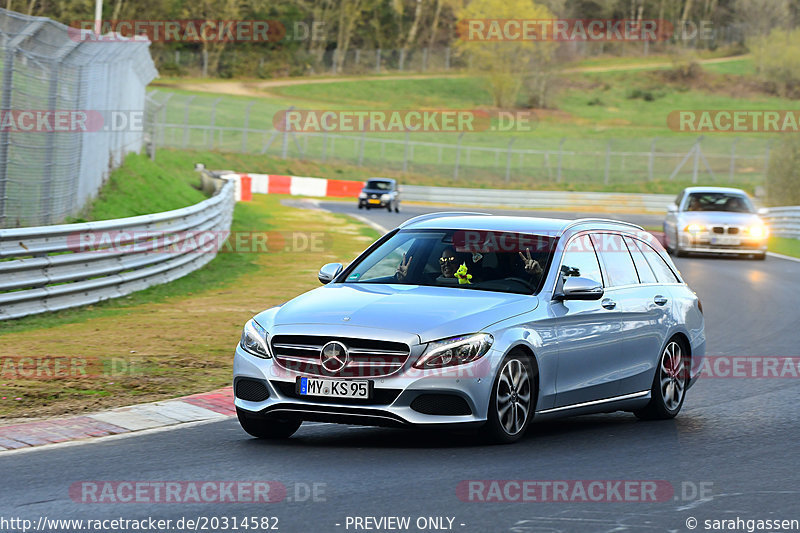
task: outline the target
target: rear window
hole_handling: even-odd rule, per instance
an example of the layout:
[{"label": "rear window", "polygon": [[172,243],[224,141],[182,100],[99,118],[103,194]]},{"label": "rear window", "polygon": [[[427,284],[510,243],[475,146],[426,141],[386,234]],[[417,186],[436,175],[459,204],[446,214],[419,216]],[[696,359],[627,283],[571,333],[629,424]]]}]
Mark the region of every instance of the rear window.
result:
[{"label": "rear window", "polygon": [[630,254],[621,236],[617,234],[603,233],[591,235],[595,245],[604,264],[610,286],[620,286],[638,284],[639,280]]},{"label": "rear window", "polygon": [[677,283],[679,281],[669,266],[660,255],[660,254],[647,244],[641,241],[636,240],[636,243],[644,255],[649,265],[652,269],[659,283]]},{"label": "rear window", "polygon": [[632,257],[641,283],[656,283],[657,279],[643,254],[636,244],[634,239],[627,237],[624,238]]}]

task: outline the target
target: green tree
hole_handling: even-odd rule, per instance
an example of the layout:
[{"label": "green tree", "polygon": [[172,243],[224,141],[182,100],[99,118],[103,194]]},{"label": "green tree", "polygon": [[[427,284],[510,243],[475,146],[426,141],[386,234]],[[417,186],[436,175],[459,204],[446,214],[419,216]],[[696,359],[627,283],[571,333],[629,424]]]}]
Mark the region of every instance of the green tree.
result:
[{"label": "green tree", "polygon": [[[488,30],[490,21],[499,21],[511,19],[539,20],[550,19],[554,17],[548,8],[528,0],[472,0],[459,12],[460,26],[459,38],[455,43],[457,50],[468,58],[471,68],[486,78],[495,105],[502,108],[513,107],[527,75],[537,72],[551,59],[557,43],[541,40],[530,39],[516,40],[484,40],[477,38],[475,33],[470,34],[468,23],[478,20],[485,21]],[[542,87],[536,87],[537,92],[541,94],[546,93]]]}]

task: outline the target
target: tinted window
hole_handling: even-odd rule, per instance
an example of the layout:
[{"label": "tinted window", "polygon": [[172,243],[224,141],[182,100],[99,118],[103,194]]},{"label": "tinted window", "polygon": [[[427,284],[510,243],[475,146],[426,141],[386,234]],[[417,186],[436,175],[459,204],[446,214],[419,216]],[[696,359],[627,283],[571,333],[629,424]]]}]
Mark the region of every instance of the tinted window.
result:
[{"label": "tinted window", "polygon": [[647,244],[637,240],[636,243],[644,255],[648,263],[654,272],[659,283],[674,283],[679,281],[663,258],[651,247]]},{"label": "tinted window", "polygon": [[599,254],[603,261],[608,278],[608,286],[621,286],[625,285],[638,284],[639,281],[633,261],[621,236],[616,234],[604,233],[592,235],[592,237]]},{"label": "tinted window", "polygon": [[368,180],[364,188],[375,190],[391,191],[392,187],[392,183],[388,181],[380,180]]},{"label": "tinted window", "polygon": [[590,279],[602,284],[603,280],[595,251],[590,238],[586,235],[582,235],[572,240],[566,248],[562,263],[562,276],[578,276]]},{"label": "tinted window", "polygon": [[756,211],[748,198],[739,194],[710,192],[705,193],[691,193],[685,211],[716,211],[746,213],[752,213]]},{"label": "tinted window", "polygon": [[656,277],[642,253],[636,245],[633,238],[628,237],[624,238],[632,257],[641,283],[656,283],[657,281]]}]

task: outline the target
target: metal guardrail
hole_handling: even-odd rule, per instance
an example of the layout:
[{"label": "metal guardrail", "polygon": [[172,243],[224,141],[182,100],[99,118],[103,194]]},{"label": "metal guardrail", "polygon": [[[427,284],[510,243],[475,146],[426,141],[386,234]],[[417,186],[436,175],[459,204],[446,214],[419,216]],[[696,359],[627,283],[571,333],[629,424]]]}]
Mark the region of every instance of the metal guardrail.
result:
[{"label": "metal guardrail", "polygon": [[[191,238],[199,232],[212,232],[226,236],[230,229],[235,201],[233,182],[227,181],[212,198],[189,207],[160,213],[113,220],[0,230],[0,320],[84,305],[122,296],[155,285],[172,281],[202,267],[216,257],[217,247],[207,250],[201,241]],[[92,234],[117,237],[110,249],[82,251],[80,237]],[[153,240],[154,235],[171,236],[172,251],[166,251]]]},{"label": "metal guardrail", "polygon": [[789,206],[787,207],[774,207],[768,209],[768,214],[762,217],[768,225],[770,229],[770,234],[775,236],[800,239],[800,206]]},{"label": "metal guardrail", "polygon": [[667,207],[674,199],[674,195],[594,192],[544,191],[501,189],[486,189],[422,186],[402,185],[401,190],[403,200],[494,207],[525,207],[548,208],[558,210],[568,210],[572,209],[617,212],[630,212],[665,213]]}]

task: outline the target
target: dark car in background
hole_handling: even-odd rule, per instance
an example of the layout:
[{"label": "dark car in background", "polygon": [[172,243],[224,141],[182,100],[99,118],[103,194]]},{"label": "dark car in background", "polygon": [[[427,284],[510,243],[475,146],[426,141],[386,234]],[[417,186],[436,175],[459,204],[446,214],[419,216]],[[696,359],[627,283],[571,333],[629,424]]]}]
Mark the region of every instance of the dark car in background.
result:
[{"label": "dark car in background", "polygon": [[365,184],[359,196],[358,203],[358,209],[364,208],[369,209],[373,207],[378,208],[386,208],[390,211],[399,212],[400,200],[400,196],[396,180],[387,178],[371,178]]}]

